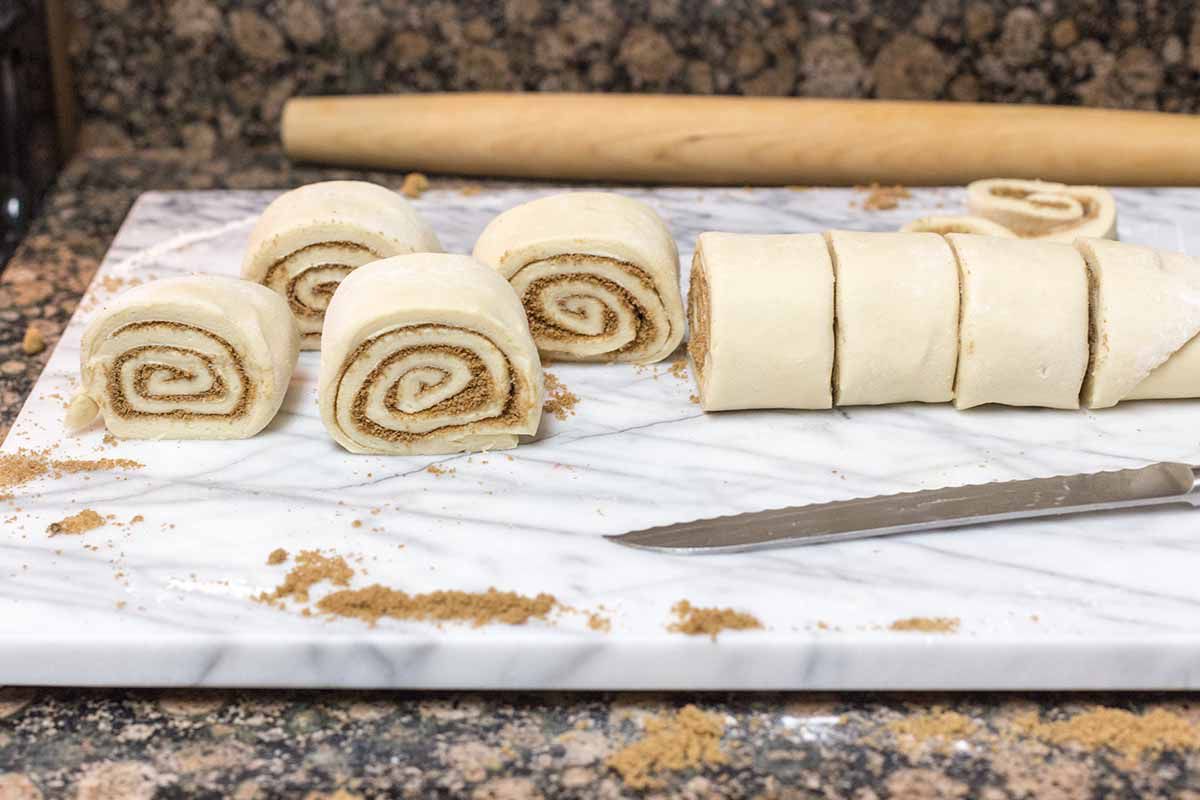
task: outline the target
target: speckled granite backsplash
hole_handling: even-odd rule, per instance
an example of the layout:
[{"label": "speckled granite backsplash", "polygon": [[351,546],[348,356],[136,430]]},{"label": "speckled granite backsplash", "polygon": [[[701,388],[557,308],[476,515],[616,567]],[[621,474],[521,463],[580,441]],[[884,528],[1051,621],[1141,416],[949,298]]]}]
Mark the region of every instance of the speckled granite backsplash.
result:
[{"label": "speckled granite backsplash", "polygon": [[1041,102],[1192,111],[1200,107],[1200,4],[1119,0],[1026,3],[893,0],[801,3],[704,0],[502,0],[419,1],[395,0],[171,0],[162,4],[124,0],[72,0],[71,55],[84,124],[81,144],[86,147],[185,147],[206,151],[232,144],[265,145],[275,141],[282,103],[293,94],[360,93],[449,90],[650,91]]}]

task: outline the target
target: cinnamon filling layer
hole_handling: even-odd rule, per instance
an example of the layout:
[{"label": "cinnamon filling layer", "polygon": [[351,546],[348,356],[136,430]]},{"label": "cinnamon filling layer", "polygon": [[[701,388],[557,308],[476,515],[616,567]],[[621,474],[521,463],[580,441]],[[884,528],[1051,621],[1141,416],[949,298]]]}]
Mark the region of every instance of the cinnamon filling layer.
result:
[{"label": "cinnamon filling layer", "polygon": [[[619,318],[615,310],[606,305],[601,309],[602,323],[600,331],[588,336],[563,325],[573,317],[584,322],[587,314],[579,308],[572,308],[568,303],[604,302],[603,293],[615,296],[634,321],[635,334],[632,340],[603,354],[612,356],[639,351],[648,346],[658,335],[658,323],[637,297],[621,285],[597,273],[577,271],[581,265],[595,264],[617,269],[632,277],[657,296],[658,290],[650,276],[640,268],[628,262],[601,256],[581,254],[568,254],[541,259],[535,263],[560,267],[565,271],[533,280],[524,291],[521,298],[534,339],[540,349],[551,351],[569,349],[571,342],[610,338],[618,333]],[[546,291],[563,282],[596,286],[597,294],[581,293],[561,298],[549,308],[543,296]],[[509,281],[518,278],[519,270]]]},{"label": "cinnamon filling layer", "polygon": [[[331,241],[317,243],[295,250],[272,264],[262,279],[262,283],[280,293],[287,301],[292,312],[301,324],[301,335],[306,340],[319,339],[321,323],[330,299],[342,280],[361,263],[381,258],[379,254],[367,246],[352,241]],[[339,263],[335,256],[319,257],[320,261],[292,274],[289,268],[292,263],[308,254],[325,250],[339,250],[356,255],[355,263]]]},{"label": "cinnamon filling layer", "polygon": [[710,292],[707,279],[699,251],[693,257],[687,301],[687,309],[689,325],[689,339],[687,348],[697,374],[697,382],[703,385],[704,373],[709,347],[710,321],[711,308],[710,303]]},{"label": "cinnamon filling layer", "polygon": [[[1068,230],[1096,218],[1100,209],[1093,199],[1083,195],[1076,195],[1069,192],[1062,192],[1068,197],[1078,202],[1082,208],[1082,215],[1075,219],[1035,230],[1014,228],[1020,235],[1038,235]],[[1070,209],[1070,202],[1044,199],[1029,199],[1035,192],[1028,190],[999,186],[990,188],[989,193],[997,197],[1020,200],[1035,208],[1056,209]]]},{"label": "cinnamon filling layer", "polygon": [[[228,356],[228,364],[236,373],[243,390],[234,407],[226,412],[198,412],[181,408],[168,411],[148,411],[135,407],[136,399],[175,402],[218,402],[227,400],[229,389],[221,374],[222,365],[210,355],[193,349],[169,344],[148,344],[131,347],[115,358],[107,377],[107,388],[109,403],[113,412],[122,417],[170,417],[183,419],[210,418],[237,419],[245,414],[254,398],[254,388],[235,349],[223,338],[205,329],[185,323],[162,320],[129,323],[114,331],[111,336],[115,337],[125,333],[161,328],[171,331],[190,331],[201,335],[219,345]],[[165,375],[167,382],[194,380],[198,375],[175,365],[153,361],[154,353],[172,353],[196,360],[205,369],[211,380],[208,388],[201,392],[181,393],[154,393],[150,386],[151,379]],[[134,371],[132,384],[137,396],[132,403],[126,395],[122,379],[126,366],[131,360]],[[145,363],[138,363],[144,356],[149,360]]]},{"label": "cinnamon filling layer", "polygon": [[[510,378],[507,385],[498,386],[480,356],[472,350],[453,344],[427,344],[398,348],[376,363],[358,388],[351,401],[350,418],[360,433],[388,441],[411,442],[430,437],[453,436],[458,433],[491,429],[501,430],[521,422],[531,403],[529,386],[525,377],[515,370],[502,350],[490,339],[477,331],[453,326],[426,324],[392,329],[364,341],[347,356],[339,373],[338,394],[342,391],[344,379],[350,366],[382,340],[396,333],[440,333],[461,332],[483,339],[502,355]],[[465,365],[470,377],[465,386],[453,395],[418,411],[407,411],[402,408],[403,383],[407,374],[397,377],[384,392],[384,407],[399,426],[405,421],[464,415],[480,408],[496,397],[504,397],[504,406],[498,415],[466,423],[445,425],[423,432],[405,430],[401,427],[387,427],[372,419],[368,412],[371,392],[393,365],[408,358],[421,355],[440,356],[453,359]],[[416,397],[438,390],[452,378],[446,371],[435,366],[421,366],[416,369],[437,374],[435,381],[420,380]]]}]

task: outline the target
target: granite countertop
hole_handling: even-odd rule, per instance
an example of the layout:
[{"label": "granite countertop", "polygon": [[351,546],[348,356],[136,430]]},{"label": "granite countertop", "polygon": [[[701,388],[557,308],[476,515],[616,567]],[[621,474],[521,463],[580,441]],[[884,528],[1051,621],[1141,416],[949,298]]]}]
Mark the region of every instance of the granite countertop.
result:
[{"label": "granite countertop", "polygon": [[[163,796],[284,797],[456,796],[523,798],[546,796],[639,796],[605,761],[614,752],[645,737],[645,720],[693,704],[724,726],[720,742],[727,763],[663,774],[659,795],[686,797],[1022,798],[1191,797],[1200,783],[1200,709],[1193,695],[957,694],[496,694],[295,691],[181,692],[0,688],[0,799],[68,796],[89,799]],[[404,176],[292,166],[272,149],[207,156],[192,151],[92,152],[70,163],[47,199],[46,207],[0,280],[0,435],[8,429],[136,194],[149,189],[283,188],[321,179],[356,176],[398,187]],[[27,355],[21,340],[32,325],[50,347]]]}]

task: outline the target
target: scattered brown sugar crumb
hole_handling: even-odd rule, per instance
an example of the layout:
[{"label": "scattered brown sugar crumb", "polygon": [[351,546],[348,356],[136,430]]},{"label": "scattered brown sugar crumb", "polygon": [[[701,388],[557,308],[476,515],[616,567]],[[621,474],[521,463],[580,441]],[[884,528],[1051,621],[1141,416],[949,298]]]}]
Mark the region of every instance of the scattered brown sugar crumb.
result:
[{"label": "scattered brown sugar crumb", "polygon": [[700,404],[700,398],[698,394],[692,393],[694,394],[689,395],[689,401],[693,404]]},{"label": "scattered brown sugar crumb", "polygon": [[266,562],[270,567],[284,563],[288,558],[288,551],[283,548],[277,548],[269,554]]},{"label": "scattered brown sugar crumb", "polygon": [[98,513],[91,509],[85,509],[77,514],[51,524],[47,529],[47,533],[51,536],[66,534],[71,535],[82,534],[100,527],[106,524],[105,519]]},{"label": "scattered brown sugar crumb", "polygon": [[671,362],[668,372],[675,378],[685,381],[689,379],[687,357],[680,357]]},{"label": "scattered brown sugar crumb", "polygon": [[58,478],[64,473],[74,473],[100,471],[115,469],[133,469],[143,467],[141,463],[128,459],[114,459],[78,460],[74,459],[54,460],[48,458],[47,451],[33,451],[22,449],[15,453],[0,455],[0,490],[16,487],[53,471]]},{"label": "scattered brown sugar crumb", "polygon": [[144,515],[138,514],[130,519],[129,524],[136,524],[144,522]]},{"label": "scattered brown sugar crumb", "polygon": [[74,459],[56,460],[50,463],[53,468],[64,473],[75,473],[101,471],[115,469],[134,469],[143,468],[143,464],[134,460],[121,458],[105,458],[103,459],[84,460]]},{"label": "scattered brown sugar crumb", "polygon": [[25,331],[22,343],[22,349],[25,354],[30,355],[35,355],[41,352],[45,349],[45,341],[42,335],[38,329],[30,324]]},{"label": "scattered brown sugar crumb", "polygon": [[636,790],[663,788],[666,782],[660,777],[663,772],[677,772],[728,763],[728,757],[721,748],[720,741],[724,731],[724,722],[718,715],[704,712],[690,703],[672,717],[651,717],[645,720],[646,736],[622,748],[606,760],[606,765],[620,774],[625,785]]},{"label": "scattered brown sugar crumb", "polygon": [[407,197],[412,198],[417,198],[431,187],[428,177],[423,174],[418,172],[407,173],[404,179],[401,189],[401,193]]},{"label": "scattered brown sugar crumb", "polygon": [[0,489],[8,489],[18,486],[43,475],[49,470],[48,460],[41,454],[22,449],[16,453],[0,455]]},{"label": "scattered brown sugar crumb", "polygon": [[868,186],[855,187],[856,191],[866,192],[867,196],[862,204],[862,208],[869,211],[888,210],[896,208],[902,199],[907,199],[911,197],[911,193],[902,185],[890,186],[882,186],[876,182]]},{"label": "scattered brown sugar crumb", "polygon": [[935,707],[931,711],[902,718],[888,723],[887,728],[894,736],[923,744],[930,744],[940,749],[955,741],[969,738],[979,731],[978,724],[962,714]]},{"label": "scattered brown sugar crumb", "polygon": [[552,415],[557,419],[561,421],[574,414],[574,410],[579,401],[578,397],[573,394],[553,373],[545,372],[544,377],[546,396],[543,407],[543,411]]},{"label": "scattered brown sugar crumb", "polygon": [[592,612],[588,614],[588,626],[590,629],[606,633],[611,632],[611,620],[597,613]]},{"label": "scattered brown sugar crumb", "polygon": [[1108,748],[1130,759],[1136,759],[1147,753],[1158,753],[1167,750],[1200,750],[1200,730],[1185,717],[1162,709],[1154,709],[1142,715],[1116,708],[1097,707],[1068,719],[1045,722],[1041,722],[1036,711],[1025,712],[1014,719],[1013,726],[1021,733],[1056,745],[1073,744],[1089,750]]},{"label": "scattered brown sugar crumb", "polygon": [[672,612],[678,617],[678,621],[668,626],[669,631],[692,635],[709,635],[715,642],[719,633],[725,630],[761,629],[763,626],[760,620],[751,614],[735,611],[730,608],[706,608],[696,607],[686,600],[681,600],[672,607]]},{"label": "scattered brown sugar crumb", "polygon": [[413,595],[377,584],[362,589],[336,591],[321,599],[317,604],[319,611],[338,616],[362,619],[374,625],[382,616],[405,620],[446,622],[450,621],[469,622],[475,627],[492,624],[522,625],[533,619],[543,619],[560,605],[554,596],[542,593],[534,597],[489,588],[486,592],[438,591]]},{"label": "scattered brown sugar crumb", "polygon": [[954,633],[958,631],[960,624],[960,618],[938,617],[913,617],[894,620],[889,626],[889,630],[907,632]]},{"label": "scattered brown sugar crumb", "polygon": [[261,602],[270,603],[290,598],[303,602],[309,601],[309,589],[317,583],[328,581],[338,586],[348,586],[354,571],[341,556],[325,556],[313,549],[299,552],[295,559],[296,565],[279,585],[271,593],[263,592],[256,598]]},{"label": "scattered brown sugar crumb", "polygon": [[455,472],[455,468],[443,468],[436,464],[431,464],[426,468],[426,472],[439,477],[443,475],[453,475]]},{"label": "scattered brown sugar crumb", "polygon": [[478,184],[467,184],[460,188],[460,194],[463,196],[474,196],[482,193],[483,187]]},{"label": "scattered brown sugar crumb", "polygon": [[363,524],[361,520],[356,519],[351,522],[352,528],[361,528]]}]

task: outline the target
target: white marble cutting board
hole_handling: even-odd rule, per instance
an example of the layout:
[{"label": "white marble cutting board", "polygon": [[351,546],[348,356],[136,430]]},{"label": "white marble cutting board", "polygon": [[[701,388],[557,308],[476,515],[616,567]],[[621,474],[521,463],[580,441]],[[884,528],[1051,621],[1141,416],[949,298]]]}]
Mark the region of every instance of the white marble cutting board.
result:
[{"label": "white marble cutting board", "polygon": [[[98,427],[74,439],[61,434],[62,401],[73,390],[81,329],[116,281],[200,271],[235,275],[251,224],[273,192],[145,193],[135,206],[2,450],[56,446],[56,458],[126,457],[145,463],[144,470],[70,475],[26,484],[0,508],[0,684],[669,689],[1200,688],[1200,513],[1183,508],[1027,523],[752,554],[682,558],[636,551],[605,542],[601,535],[701,516],[937,486],[1134,466],[1153,460],[1200,461],[1200,401],[1134,403],[1101,412],[907,406],[829,411],[704,414],[688,399],[695,387],[660,368],[554,364],[551,369],[581,400],[565,422],[547,416],[537,440],[505,455],[407,458],[352,456],[327,439],[316,412],[317,353],[303,353],[282,413],[262,435],[242,442],[126,442],[103,448]],[[355,559],[354,587],[379,582],[412,592],[442,589],[544,591],[579,609],[605,608],[612,631],[592,631],[581,614],[520,627],[484,627],[308,618],[249,600],[280,581],[286,569],[264,563],[276,547],[329,550]],[[628,191],[658,208],[676,233],[685,265],[700,231],[803,232],[838,227],[893,229],[912,216],[960,208],[959,190],[922,190],[893,212],[860,211],[862,195],[849,190],[672,189]],[[1200,254],[1200,190],[1119,191],[1122,239]],[[474,196],[434,189],[416,201],[450,251],[467,251],[488,219],[504,209],[552,189],[489,190]],[[717,642],[666,631],[675,601],[752,611],[765,630],[723,634]],[[145,523],[49,538],[46,525],[84,508]],[[955,634],[890,632],[891,621],[910,616],[958,617]]]}]

